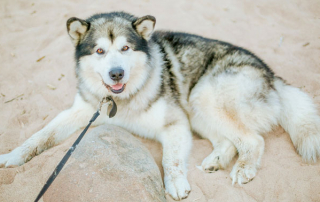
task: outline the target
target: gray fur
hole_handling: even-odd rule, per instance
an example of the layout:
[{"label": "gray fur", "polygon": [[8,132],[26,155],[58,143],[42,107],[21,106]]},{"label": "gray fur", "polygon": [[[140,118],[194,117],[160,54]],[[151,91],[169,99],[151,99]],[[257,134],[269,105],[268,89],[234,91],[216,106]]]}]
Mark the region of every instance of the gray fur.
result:
[{"label": "gray fur", "polygon": [[[206,172],[212,172],[227,166],[238,152],[239,156],[230,174],[233,183],[243,184],[252,180],[256,175],[264,149],[264,140],[261,135],[270,131],[279,123],[290,135],[291,139],[299,154],[308,162],[315,162],[320,156],[320,117],[310,97],[299,89],[289,86],[280,78],[275,76],[271,69],[260,59],[250,52],[246,50],[228,43],[184,33],[161,31],[153,32],[156,19],[149,15],[139,18],[123,12],[115,12],[95,15],[85,20],[70,18],[67,23],[67,30],[75,47],[76,73],[78,80],[78,93],[71,108],[62,112],[43,129],[36,133],[19,147],[8,154],[0,155],[0,166],[8,167],[21,165],[38,153],[57,144],[85,125],[95,111],[103,97],[112,96],[118,106],[118,113],[111,119],[103,112],[94,124],[98,125],[106,123],[120,126],[139,136],[155,139],[163,144],[163,155],[164,183],[167,191],[174,199],[179,200],[187,197],[191,189],[187,179],[187,159],[192,146],[192,137],[191,130],[210,140],[214,148],[213,152],[202,161],[201,169]],[[121,77],[112,77],[109,73],[116,69],[122,73]]]},{"label": "gray fur", "polygon": [[[222,73],[235,74],[240,71],[241,67],[248,65],[260,71],[266,82],[266,91],[273,88],[273,83],[274,75],[271,69],[260,59],[250,52],[246,50],[228,43],[189,34],[164,31],[156,31],[148,42],[142,39],[138,35],[134,30],[134,23],[139,19],[127,13],[119,12],[98,14],[91,17],[86,20],[91,26],[85,37],[76,48],[76,55],[77,65],[82,56],[95,53],[92,47],[96,39],[103,36],[108,37],[112,42],[114,38],[123,35],[132,39],[137,46],[132,48],[138,51],[142,51],[148,54],[151,47],[155,47],[159,49],[164,61],[162,76],[162,84],[157,95],[150,101],[149,106],[161,96],[165,94],[169,97],[173,98],[175,103],[180,106],[180,95],[184,93],[188,94],[187,99],[196,84],[203,75],[211,74],[213,77]],[[185,89],[179,89],[177,86],[177,78],[172,69],[172,60],[168,57],[167,48],[173,49],[174,56],[180,63],[180,72],[183,76],[183,80],[181,81],[184,85]],[[152,72],[152,57],[149,58],[150,70]],[[83,88],[79,87],[80,94],[86,99],[83,92]],[[103,23],[98,23],[103,19]],[[80,79],[79,86],[82,85]],[[186,50],[190,53],[185,54]],[[258,98],[263,95],[257,95]],[[101,98],[96,97],[98,101]]]}]

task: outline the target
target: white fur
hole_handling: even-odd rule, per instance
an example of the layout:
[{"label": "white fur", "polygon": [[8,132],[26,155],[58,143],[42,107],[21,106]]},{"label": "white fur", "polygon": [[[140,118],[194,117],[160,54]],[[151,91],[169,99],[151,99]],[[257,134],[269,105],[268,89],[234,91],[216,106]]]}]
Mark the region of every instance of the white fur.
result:
[{"label": "white fur", "polygon": [[129,79],[130,71],[135,62],[133,61],[137,57],[130,57],[134,52],[130,49],[125,52],[121,51],[122,47],[128,45],[126,38],[121,36],[116,38],[113,44],[106,38],[99,38],[97,41],[97,45],[94,50],[101,48],[106,51],[103,55],[95,54],[94,53],[94,57],[88,56],[81,59],[82,60],[81,64],[84,70],[92,70],[96,73],[100,74],[105,84],[112,86],[117,83],[110,78],[109,73],[113,68],[117,68],[121,67],[125,72],[124,76],[122,80],[123,83],[127,83]]},{"label": "white fur", "polygon": [[[101,99],[107,94],[108,94],[122,98],[129,98],[130,95],[135,94],[138,89],[140,89],[145,82],[148,77],[148,73],[145,68],[145,64],[147,59],[145,54],[138,52],[133,51],[130,49],[124,52],[121,51],[122,47],[127,45],[130,47],[131,45],[127,42],[125,38],[120,36],[115,39],[114,43],[112,43],[106,38],[99,38],[97,41],[97,45],[94,50],[101,48],[105,50],[105,54],[102,55],[96,54],[85,56],[80,59],[80,65],[79,78],[84,79],[87,85],[85,86],[90,92],[94,92],[96,94],[101,95]],[[109,74],[111,68],[121,67],[124,71],[124,77],[121,81],[121,83],[126,84],[126,89],[124,93],[118,94],[114,94],[109,91],[103,84],[102,86],[102,81],[106,84],[110,86],[116,84],[116,82],[110,79]]]},{"label": "white fur", "polygon": [[[233,183],[243,184],[248,182],[255,177],[264,149],[264,140],[261,134],[268,132],[276,125],[280,123],[290,135],[295,146],[304,159],[308,161],[315,161],[320,155],[320,119],[310,98],[298,89],[285,84],[279,79],[275,80],[275,89],[266,86],[261,70],[248,66],[238,67],[229,69],[213,77],[212,75],[220,71],[222,67],[217,64],[213,70],[202,76],[191,92],[188,100],[188,87],[183,85],[184,78],[179,70],[180,65],[170,48],[165,49],[172,62],[172,71],[176,75],[178,87],[181,94],[180,99],[183,108],[176,105],[170,95],[163,95],[148,107],[148,103],[159,94],[162,79],[161,74],[164,62],[157,45],[150,47],[150,51],[152,67],[147,62],[148,58],[145,53],[131,50],[121,51],[123,46],[132,46],[125,37],[119,36],[112,42],[107,38],[101,37],[97,39],[95,50],[101,48],[105,50],[104,54],[93,53],[82,57],[79,62],[78,72],[79,84],[83,97],[77,94],[73,106],[69,109],[62,112],[46,126],[9,154],[0,155],[0,167],[11,167],[23,164],[34,156],[64,140],[77,130],[86,125],[98,106],[99,101],[105,96],[110,95],[119,100],[117,115],[110,119],[106,114],[106,107],[102,111],[101,115],[93,124],[97,125],[107,123],[117,125],[143,137],[155,139],[161,142],[163,147],[163,157],[164,181],[167,193],[177,200],[187,197],[191,189],[187,179],[187,159],[192,146],[191,128],[212,142],[214,150],[208,157],[204,159],[201,166],[202,170],[209,172],[226,167],[238,151],[239,157],[230,174]],[[121,94],[114,94],[107,89],[103,83],[110,86],[116,83],[108,77],[110,70],[120,66],[125,72],[121,82],[127,86]],[[154,22],[150,20],[146,20],[140,23],[137,28],[143,37],[149,38],[153,30]],[[71,24],[69,35],[75,40],[73,33],[83,32],[83,27],[80,22],[76,21]],[[188,54],[196,54],[186,51],[181,60],[186,60]],[[102,25],[105,21],[97,21],[95,25]]]},{"label": "white fur", "polygon": [[316,162],[320,155],[320,118],[317,112],[316,107],[313,103],[310,97],[299,89],[285,84],[280,80],[276,80],[275,85],[280,97],[282,105],[282,112],[280,117],[279,122],[284,129],[289,133],[292,141],[298,153],[308,162]]}]

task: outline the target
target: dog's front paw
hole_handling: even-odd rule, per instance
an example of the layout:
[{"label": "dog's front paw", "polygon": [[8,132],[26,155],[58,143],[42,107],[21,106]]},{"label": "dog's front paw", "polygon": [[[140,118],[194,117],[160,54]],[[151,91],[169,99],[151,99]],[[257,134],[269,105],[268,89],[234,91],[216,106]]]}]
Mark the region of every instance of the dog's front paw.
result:
[{"label": "dog's front paw", "polygon": [[257,170],[255,166],[253,165],[248,165],[243,162],[237,162],[234,166],[230,174],[230,176],[232,179],[232,184],[238,183],[239,185],[248,183],[249,182],[253,180],[253,179],[256,175]]},{"label": "dog's front paw", "polygon": [[191,190],[190,186],[186,178],[184,176],[178,178],[165,180],[165,184],[166,192],[167,193],[171,195],[173,199],[178,200],[184,199],[187,198]]},{"label": "dog's front paw", "polygon": [[0,155],[0,168],[4,167],[9,168],[16,167],[24,164],[25,163],[25,159],[24,159],[20,148],[17,148],[11,152],[7,154]]}]

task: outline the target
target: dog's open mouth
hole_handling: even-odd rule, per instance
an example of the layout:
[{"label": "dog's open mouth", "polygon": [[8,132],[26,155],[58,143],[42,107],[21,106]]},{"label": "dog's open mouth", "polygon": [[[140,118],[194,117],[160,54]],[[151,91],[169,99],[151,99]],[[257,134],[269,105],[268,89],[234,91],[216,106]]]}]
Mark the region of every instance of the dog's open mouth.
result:
[{"label": "dog's open mouth", "polygon": [[122,84],[120,83],[110,86],[106,84],[103,82],[104,86],[114,93],[117,94],[118,94],[124,91],[126,84]]}]

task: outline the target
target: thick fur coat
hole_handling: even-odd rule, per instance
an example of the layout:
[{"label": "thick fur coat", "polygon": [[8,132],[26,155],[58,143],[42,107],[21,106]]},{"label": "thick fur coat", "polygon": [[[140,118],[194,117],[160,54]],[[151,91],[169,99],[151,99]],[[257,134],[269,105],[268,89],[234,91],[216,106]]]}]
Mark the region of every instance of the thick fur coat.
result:
[{"label": "thick fur coat", "polygon": [[279,124],[288,132],[298,153],[308,162],[315,162],[320,156],[320,118],[310,97],[299,89],[286,84],[284,80],[276,76],[264,62],[248,51],[227,43],[188,34],[154,30],[156,19],[150,15],[139,18],[123,12],[115,12],[94,15],[86,20],[71,17],[67,23],[67,30],[75,47],[76,73],[78,80],[78,92],[72,107],[62,112],[45,127],[35,134],[22,145],[8,154],[0,155],[0,167],[10,167],[22,165],[36,155],[62,141],[81,128],[85,126],[103,98],[111,95],[118,106],[118,112],[115,117],[109,118],[104,111],[94,124],[98,125],[106,123],[118,125],[139,136],[155,139],[161,142],[163,147],[163,157],[164,181],[167,192],[176,200],[186,198],[191,189],[187,179],[187,170],[188,156],[192,146],[192,130],[210,140],[214,148],[213,152],[203,160],[201,167],[206,173],[225,168],[238,152],[239,156],[230,174],[233,183],[243,184],[252,180],[256,175],[264,149],[264,138],[260,136]]}]

